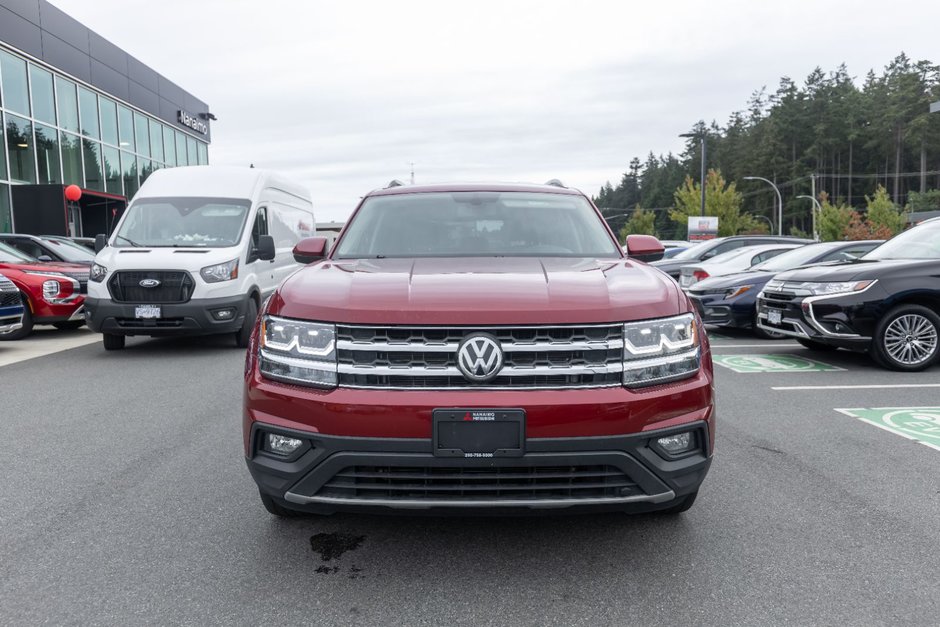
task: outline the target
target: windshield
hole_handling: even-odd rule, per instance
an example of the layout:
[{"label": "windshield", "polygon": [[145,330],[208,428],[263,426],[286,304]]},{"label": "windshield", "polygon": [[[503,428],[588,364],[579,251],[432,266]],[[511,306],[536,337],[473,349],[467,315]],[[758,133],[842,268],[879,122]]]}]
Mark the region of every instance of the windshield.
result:
[{"label": "windshield", "polygon": [[216,248],[234,246],[240,239],[250,207],[250,201],[242,199],[191,197],[173,198],[145,198],[132,203],[124,220],[112,241],[116,247],[195,247]]},{"label": "windshield", "polygon": [[750,269],[764,271],[783,271],[796,268],[811,262],[819,256],[824,254],[839,245],[838,243],[820,243],[800,247],[780,254],[773,258],[762,263],[755,265]]},{"label": "windshield", "polygon": [[419,193],[368,198],[352,220],[337,248],[336,258],[500,256],[620,257],[620,251],[589,203],[580,196],[545,193],[499,192],[451,192],[447,193]]},{"label": "windshield", "polygon": [[922,224],[898,235],[866,254],[860,259],[869,260],[906,259],[940,259],[940,221]]},{"label": "windshield", "polygon": [[699,259],[701,253],[708,252],[706,251],[712,247],[707,246],[707,242],[703,242],[699,243],[696,243],[677,254],[672,257],[673,260],[695,260]]},{"label": "windshield", "polygon": [[93,261],[96,255],[87,248],[69,241],[50,239],[43,239],[44,243],[54,250],[64,261],[80,263]]},{"label": "windshield", "polygon": [[0,263],[12,263],[16,264],[21,263],[35,263],[39,261],[37,259],[5,244],[0,243]]}]

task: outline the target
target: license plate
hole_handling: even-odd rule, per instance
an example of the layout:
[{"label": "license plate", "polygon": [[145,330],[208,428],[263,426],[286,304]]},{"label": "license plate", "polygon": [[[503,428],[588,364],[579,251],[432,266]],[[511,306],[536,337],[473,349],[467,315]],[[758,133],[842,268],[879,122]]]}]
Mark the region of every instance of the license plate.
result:
[{"label": "license plate", "polygon": [[782,321],[782,312],[774,310],[768,310],[768,322],[773,325],[780,325]]},{"label": "license plate", "polygon": [[692,284],[692,277],[685,275],[681,276],[680,277],[680,286],[682,287],[686,287]]},{"label": "license plate", "polygon": [[433,411],[433,437],[434,455],[441,457],[480,458],[507,457],[518,457],[523,455],[525,438],[525,412],[521,409],[438,409]]},{"label": "license plate", "polygon": [[135,318],[140,319],[156,319],[161,317],[161,306],[145,305],[135,307]]}]

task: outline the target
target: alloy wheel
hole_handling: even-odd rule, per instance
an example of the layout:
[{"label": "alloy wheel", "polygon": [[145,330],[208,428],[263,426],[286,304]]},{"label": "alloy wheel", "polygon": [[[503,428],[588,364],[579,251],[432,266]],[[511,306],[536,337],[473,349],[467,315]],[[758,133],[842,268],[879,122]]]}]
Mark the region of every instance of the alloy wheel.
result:
[{"label": "alloy wheel", "polygon": [[937,329],[931,320],[919,314],[910,313],[902,315],[891,321],[885,330],[883,342],[886,353],[893,359],[903,365],[912,366],[924,363],[936,354],[938,343],[938,334]]}]

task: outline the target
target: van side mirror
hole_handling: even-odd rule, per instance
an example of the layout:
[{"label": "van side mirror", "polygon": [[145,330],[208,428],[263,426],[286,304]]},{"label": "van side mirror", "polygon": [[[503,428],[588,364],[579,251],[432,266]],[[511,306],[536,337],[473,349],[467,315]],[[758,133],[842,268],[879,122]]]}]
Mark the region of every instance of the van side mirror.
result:
[{"label": "van side mirror", "polygon": [[255,245],[254,254],[255,258],[268,261],[275,259],[276,253],[274,238],[270,235],[261,235],[256,246]]},{"label": "van side mirror", "polygon": [[627,236],[626,245],[628,256],[632,259],[644,262],[650,262],[657,261],[663,258],[664,254],[664,248],[661,242],[657,238],[647,235],[633,234]]},{"label": "van side mirror", "polygon": [[323,237],[312,237],[303,239],[294,246],[293,251],[293,256],[296,262],[303,264],[309,264],[325,258],[326,254],[327,239]]},{"label": "van side mirror", "polygon": [[102,250],[107,247],[108,243],[107,235],[103,234],[96,234],[95,239],[94,246],[96,254]]}]

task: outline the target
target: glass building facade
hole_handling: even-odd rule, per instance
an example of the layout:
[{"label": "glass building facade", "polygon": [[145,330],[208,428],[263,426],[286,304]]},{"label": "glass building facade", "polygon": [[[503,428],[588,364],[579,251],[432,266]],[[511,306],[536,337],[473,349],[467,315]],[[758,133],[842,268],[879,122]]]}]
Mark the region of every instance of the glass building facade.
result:
[{"label": "glass building facade", "polygon": [[0,232],[13,231],[11,187],[20,184],[76,184],[85,189],[131,198],[150,174],[159,168],[208,164],[208,142],[86,83],[8,48],[0,46],[0,193]]}]

